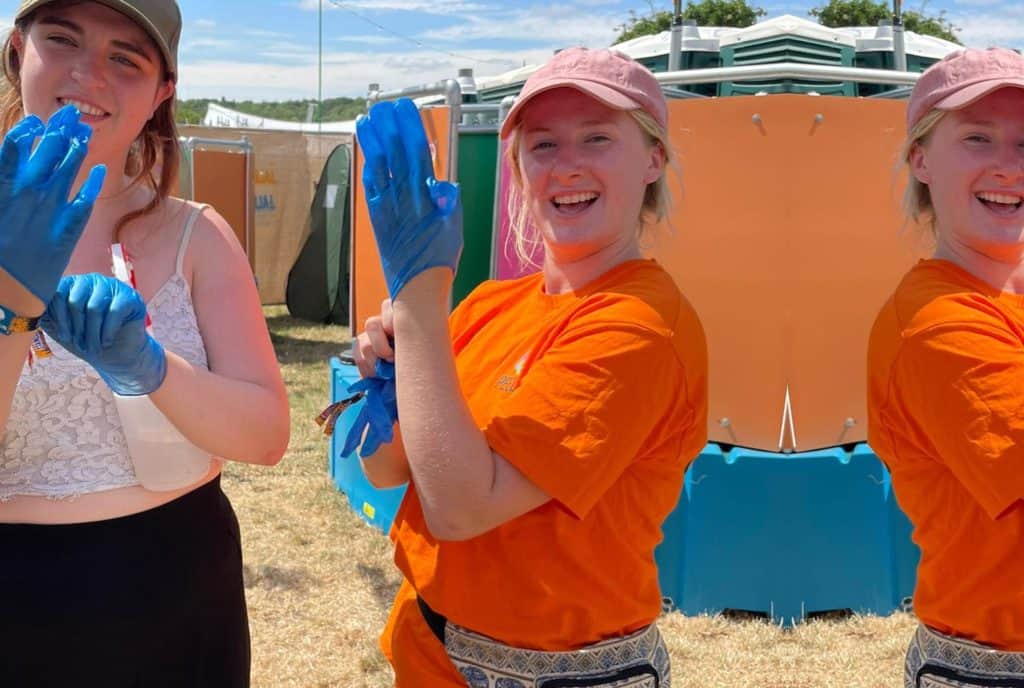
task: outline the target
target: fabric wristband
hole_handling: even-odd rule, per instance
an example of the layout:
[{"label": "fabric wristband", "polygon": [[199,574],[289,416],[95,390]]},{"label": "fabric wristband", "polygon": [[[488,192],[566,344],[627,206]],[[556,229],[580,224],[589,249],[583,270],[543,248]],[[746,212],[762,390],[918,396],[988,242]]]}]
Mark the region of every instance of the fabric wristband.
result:
[{"label": "fabric wristband", "polygon": [[33,317],[32,318],[20,316],[4,306],[0,305],[0,335],[8,335],[15,333],[30,332],[38,329],[41,316]]}]

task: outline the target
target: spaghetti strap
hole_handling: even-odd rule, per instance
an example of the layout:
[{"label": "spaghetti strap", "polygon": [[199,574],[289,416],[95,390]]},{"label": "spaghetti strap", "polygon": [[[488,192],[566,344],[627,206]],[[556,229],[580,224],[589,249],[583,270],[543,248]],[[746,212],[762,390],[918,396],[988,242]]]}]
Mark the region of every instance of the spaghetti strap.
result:
[{"label": "spaghetti strap", "polygon": [[182,277],[183,261],[193,228],[195,222],[204,209],[211,207],[207,204],[202,204],[193,208],[186,222],[177,253],[176,262],[175,273]]}]

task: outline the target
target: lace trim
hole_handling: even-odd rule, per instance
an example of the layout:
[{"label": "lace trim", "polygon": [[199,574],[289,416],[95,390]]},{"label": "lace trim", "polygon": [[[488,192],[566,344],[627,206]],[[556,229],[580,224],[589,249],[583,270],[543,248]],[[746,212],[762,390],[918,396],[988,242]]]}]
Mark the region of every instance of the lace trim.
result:
[{"label": "lace trim", "polygon": [[[6,501],[15,495],[31,495],[62,499],[138,484],[127,449],[124,434],[111,392],[91,367],[50,339],[53,355],[23,368],[13,400],[5,435],[0,441],[0,501]],[[208,367],[206,352],[199,330],[187,282],[181,274],[174,274],[160,287],[147,306],[153,322],[154,334],[164,347],[197,366]]]}]

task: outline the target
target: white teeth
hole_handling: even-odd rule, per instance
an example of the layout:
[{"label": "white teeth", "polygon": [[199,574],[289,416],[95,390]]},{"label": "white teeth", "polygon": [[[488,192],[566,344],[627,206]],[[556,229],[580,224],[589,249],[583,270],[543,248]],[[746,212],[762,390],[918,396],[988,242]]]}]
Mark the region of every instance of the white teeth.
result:
[{"label": "white teeth", "polygon": [[1014,205],[1018,204],[1022,201],[1022,197],[1018,195],[1011,195],[987,192],[981,192],[975,196],[981,200],[1003,204]]},{"label": "white teeth", "polygon": [[564,194],[556,196],[552,199],[557,204],[573,204],[580,203],[596,199],[598,195],[592,192],[587,192],[583,193]]},{"label": "white teeth", "polygon": [[83,102],[71,99],[62,98],[61,100],[62,104],[66,105],[70,104],[75,106],[83,114],[95,116],[101,116],[106,114],[104,111]]}]

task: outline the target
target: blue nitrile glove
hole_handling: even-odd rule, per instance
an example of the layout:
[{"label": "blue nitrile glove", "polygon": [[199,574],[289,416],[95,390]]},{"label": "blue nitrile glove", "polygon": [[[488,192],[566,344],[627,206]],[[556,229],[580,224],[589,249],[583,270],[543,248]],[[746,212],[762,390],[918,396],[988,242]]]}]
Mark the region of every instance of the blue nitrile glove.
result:
[{"label": "blue nitrile glove", "polygon": [[[367,457],[373,454],[382,443],[389,443],[394,439],[393,426],[398,417],[395,380],[395,368],[393,363],[378,359],[375,365],[376,376],[364,378],[350,385],[348,391],[351,395],[362,391],[365,395],[361,408],[347,435],[341,456],[348,457],[361,442],[360,456]],[[365,431],[366,437],[362,439]]]},{"label": "blue nitrile glove", "polygon": [[[45,304],[53,294],[89,217],[103,182],[106,167],[101,165],[94,167],[75,198],[68,202],[70,191],[86,155],[91,128],[79,122],[79,111],[72,106],[64,106],[52,116],[45,128],[38,117],[30,116],[22,120],[7,133],[0,148],[0,267]],[[33,152],[33,143],[41,134],[41,140]]]},{"label": "blue nitrile glove", "polygon": [[122,396],[146,395],[160,387],[166,375],[166,356],[162,347],[146,330],[146,308],[141,296],[131,287],[112,277],[94,273],[63,277],[40,322],[46,333],[71,352],[91,364],[112,390]]},{"label": "blue nitrile glove", "polygon": [[358,140],[365,158],[362,178],[370,217],[390,295],[393,299],[413,277],[428,268],[446,266],[455,273],[463,245],[461,205],[458,186],[434,178],[429,146],[419,113],[411,100],[402,99],[395,102],[382,102],[374,105],[367,116],[361,117],[356,124]]}]

